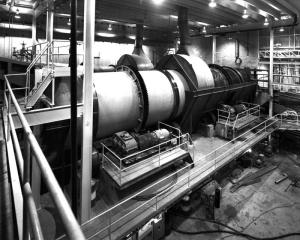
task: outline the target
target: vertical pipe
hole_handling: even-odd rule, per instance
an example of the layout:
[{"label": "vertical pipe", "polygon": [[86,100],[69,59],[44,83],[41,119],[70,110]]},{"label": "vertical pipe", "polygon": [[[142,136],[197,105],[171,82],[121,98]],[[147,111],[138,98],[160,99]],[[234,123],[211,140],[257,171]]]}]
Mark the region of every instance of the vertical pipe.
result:
[{"label": "vertical pipe", "polygon": [[270,99],[269,104],[269,117],[272,117],[273,115],[273,61],[274,53],[273,55],[274,45],[274,31],[272,28],[270,31],[270,62],[269,73],[269,77],[268,86]]},{"label": "vertical pipe", "polygon": [[71,166],[72,186],[72,204],[71,204],[74,215],[77,217],[78,211],[77,176],[77,32],[76,34],[77,28],[77,0],[71,0],[71,28],[70,51],[70,72],[71,80],[70,78],[71,84],[71,118],[70,122],[71,128],[71,162],[72,168]]},{"label": "vertical pipe", "polygon": [[212,64],[215,64],[216,62],[216,35],[213,35],[213,39],[211,40],[213,40],[212,45]]},{"label": "vertical pipe", "polygon": [[93,121],[93,75],[94,61],[93,50],[95,30],[95,0],[85,0],[84,13],[84,73],[83,96],[83,136],[82,147],[81,180],[81,222],[85,222],[90,218],[91,204],[91,183],[92,153]]}]

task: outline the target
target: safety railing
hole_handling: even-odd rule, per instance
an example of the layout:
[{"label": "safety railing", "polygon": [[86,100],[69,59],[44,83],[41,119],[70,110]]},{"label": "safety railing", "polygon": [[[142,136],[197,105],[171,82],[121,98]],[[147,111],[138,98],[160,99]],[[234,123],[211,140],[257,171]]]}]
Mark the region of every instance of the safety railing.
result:
[{"label": "safety railing", "polygon": [[[53,40],[53,50],[52,54],[54,63],[68,64],[69,60],[69,58],[70,42],[66,40]],[[33,53],[33,58],[41,52],[44,47],[47,43],[48,42],[42,42],[44,43],[40,43],[27,47],[26,50]],[[45,64],[46,62],[46,58],[41,58],[40,63],[41,64]],[[83,61],[83,53],[80,53],[80,52],[76,55],[80,58],[81,57]],[[78,47],[83,45],[82,41],[77,43]]]},{"label": "safety railing", "polygon": [[[278,90],[281,92],[291,92],[300,93],[300,76],[294,74],[292,75],[281,73],[276,73],[274,70],[273,79],[273,86],[274,90]],[[256,80],[257,80],[259,86],[263,88],[268,88],[269,76],[269,70],[259,69],[253,69],[251,71],[252,73],[252,77]]]},{"label": "safety railing", "polygon": [[[37,239],[43,239],[43,236],[33,195],[30,183],[30,168],[32,159],[35,159],[45,183],[53,200],[54,204],[61,219],[67,235],[71,239],[85,239],[83,234],[77,221],[62,190],[59,185],[45,156],[40,147],[20,107],[7,78],[5,75],[4,98],[4,108],[6,120],[6,126],[5,133],[7,142],[8,141],[12,140],[14,151],[16,155],[16,161],[19,172],[19,177],[23,194],[23,209],[24,207],[23,216],[23,236],[19,236],[19,238],[25,240],[30,238]],[[23,156],[20,145],[11,115],[12,111],[12,106],[17,114],[22,125],[23,130],[25,155]]]},{"label": "safety railing", "polygon": [[287,129],[295,127],[297,127],[299,131],[300,129],[300,118],[299,114],[295,111],[292,111],[288,110],[277,116],[279,119],[280,117],[281,127]]},{"label": "safety railing", "polygon": [[[165,128],[169,128],[171,133],[171,138],[167,140],[148,148],[131,154],[124,157],[120,156],[109,147],[102,143],[103,168],[107,170],[111,174],[115,181],[117,181],[119,185],[122,185],[123,181],[131,170],[135,170],[139,167],[146,168],[150,166],[153,169],[158,168],[169,162],[163,161],[170,158],[170,156],[174,156],[180,152],[176,150],[182,149],[188,151],[189,146],[193,146],[193,141],[188,133],[182,134],[179,129],[164,123],[160,122],[158,124],[158,129]],[[144,154],[145,155],[150,152],[153,153],[150,158],[153,159],[150,161],[148,157],[140,161],[136,161],[130,164],[126,163],[133,159],[138,159],[138,157]],[[192,152],[192,157],[194,156],[194,152]]]},{"label": "safety railing", "polygon": [[[203,180],[208,177],[234,157],[247,151],[253,144],[272,133],[280,126],[281,122],[280,116],[278,115],[264,121],[240,135],[236,138],[219,147],[206,155],[198,159],[194,159],[194,162],[185,166],[138,192],[134,194],[110,208],[97,215],[82,225],[82,229],[86,227],[91,223],[98,223],[100,230],[86,237],[90,239],[97,237],[113,239],[120,236],[118,234],[124,231],[124,225],[130,225],[131,221],[135,223],[140,219],[146,220],[146,218],[166,209],[169,204],[185,194],[198,185]],[[237,138],[245,140],[240,141]]]},{"label": "safety railing", "polygon": [[232,113],[229,111],[224,110],[220,109],[217,110],[218,114],[218,122],[221,122],[233,128],[234,129],[238,126],[242,124],[246,121],[249,122],[248,120],[250,120],[249,117],[253,117],[256,118],[260,117],[260,107],[259,105],[250,103],[243,102],[240,104],[243,104],[247,109],[237,114],[236,113]]}]

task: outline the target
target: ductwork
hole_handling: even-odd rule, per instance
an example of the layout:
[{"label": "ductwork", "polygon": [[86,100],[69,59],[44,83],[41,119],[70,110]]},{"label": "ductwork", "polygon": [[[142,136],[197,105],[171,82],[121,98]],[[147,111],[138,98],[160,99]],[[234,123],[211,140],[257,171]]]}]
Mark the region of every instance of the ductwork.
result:
[{"label": "ductwork", "polygon": [[180,39],[180,43],[179,48],[177,52],[177,54],[182,54],[189,55],[188,52],[187,46],[190,44],[189,34],[188,19],[188,9],[184,7],[178,7],[178,24]]},{"label": "ductwork", "polygon": [[144,28],[143,24],[136,24],[136,36],[134,48],[133,53],[134,54],[142,57],[146,57],[145,53],[144,52],[142,47],[143,45],[143,36]]}]

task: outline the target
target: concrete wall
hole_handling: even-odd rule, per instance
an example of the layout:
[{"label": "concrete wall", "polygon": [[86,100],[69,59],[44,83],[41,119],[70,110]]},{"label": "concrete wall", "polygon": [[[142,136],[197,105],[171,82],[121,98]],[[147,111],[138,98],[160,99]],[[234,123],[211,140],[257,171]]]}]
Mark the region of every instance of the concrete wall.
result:
[{"label": "concrete wall", "polygon": [[[240,43],[240,57],[242,61],[241,67],[247,67],[256,68],[258,65],[258,34],[257,30],[252,32],[239,33],[223,36],[217,36],[217,50],[216,63],[220,65],[225,65],[234,67],[238,67],[235,63],[235,39],[239,39]],[[118,59],[124,54],[131,54],[134,48],[133,44],[105,42],[101,42],[97,41],[94,48],[95,64],[96,67],[112,65],[116,64]],[[205,61],[208,63],[212,63],[212,36],[208,37],[195,37],[191,39],[191,44],[188,48],[190,55],[201,57]],[[0,39],[0,50],[1,56],[8,57],[10,56],[10,50],[13,46],[20,50],[22,41],[24,41],[28,47],[31,45],[31,38],[11,37],[12,38],[2,36]],[[143,48],[145,53],[151,60],[155,65],[163,55],[167,54],[169,49],[164,45],[158,45],[156,46],[144,46]],[[56,46],[60,46],[60,50],[59,62],[68,63],[69,55],[68,42],[56,43]],[[83,45],[78,45],[78,63],[82,62],[83,56]],[[40,42],[44,41],[42,38]]]},{"label": "concrete wall", "polygon": [[[224,36],[217,36],[216,47],[217,45],[216,60],[216,64],[230,66],[234,67],[238,67],[235,63],[235,40],[238,39],[240,43],[240,58],[242,59],[242,63],[240,67],[245,67],[256,68],[258,65],[258,31],[254,31],[250,32],[232,34]],[[197,37],[193,38],[189,47],[189,54],[194,55],[200,57],[208,63],[212,63],[212,37]]]}]

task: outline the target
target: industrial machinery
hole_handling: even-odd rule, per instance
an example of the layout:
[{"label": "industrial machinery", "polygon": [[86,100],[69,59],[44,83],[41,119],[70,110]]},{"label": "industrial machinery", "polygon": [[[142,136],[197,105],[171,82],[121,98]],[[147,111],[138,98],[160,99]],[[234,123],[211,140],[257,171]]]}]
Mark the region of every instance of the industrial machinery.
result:
[{"label": "industrial machinery", "polygon": [[247,103],[243,102],[233,106],[227,105],[225,104],[221,104],[217,111],[218,111],[218,118],[216,126],[216,135],[230,140],[235,138],[249,125],[255,121],[260,117],[260,106],[255,104]]},{"label": "industrial machinery", "polygon": [[[100,141],[96,148],[101,153],[102,169],[103,174],[107,176],[105,182],[113,182],[114,188],[121,190],[130,187],[148,177],[152,176],[178,162],[192,162],[190,147],[192,143],[189,134],[194,132],[204,114],[215,111],[220,104],[235,105],[240,101],[253,102],[257,85],[255,81],[251,81],[249,73],[243,69],[236,69],[214,65],[208,66],[201,58],[177,54],[164,56],[154,69],[145,67],[149,61],[144,61],[138,56],[122,56],[118,63],[115,72],[109,72],[95,73],[93,82],[94,90],[94,108],[93,139],[95,143]],[[60,106],[70,104],[70,87],[68,77],[56,79],[55,105]],[[82,87],[82,77],[78,77],[78,88]],[[81,102],[82,96],[78,95],[78,101]],[[160,123],[158,128],[154,127]],[[243,113],[238,113],[239,117]]]},{"label": "industrial machinery", "polygon": [[102,154],[103,168],[106,172],[115,182],[119,189],[124,189],[146,178],[151,175],[168,167],[176,162],[181,161],[192,164],[193,160],[190,154],[193,144],[189,134],[182,134],[180,130],[167,124],[159,122],[158,130],[141,133],[122,131],[114,134],[113,136],[102,141]]}]

